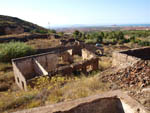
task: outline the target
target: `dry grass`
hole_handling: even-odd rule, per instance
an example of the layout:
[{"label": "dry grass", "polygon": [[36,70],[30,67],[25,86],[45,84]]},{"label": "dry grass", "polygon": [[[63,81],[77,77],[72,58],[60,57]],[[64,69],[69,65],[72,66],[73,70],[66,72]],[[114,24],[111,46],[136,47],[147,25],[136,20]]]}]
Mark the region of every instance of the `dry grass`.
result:
[{"label": "dry grass", "polygon": [[27,33],[23,33],[21,34],[16,34],[6,35],[0,36],[0,38],[4,38],[15,37],[23,37],[31,35],[32,34]]},{"label": "dry grass", "polygon": [[101,60],[99,62],[99,67],[101,70],[102,71],[103,71],[111,67],[112,63],[112,59],[109,57],[101,57]]},{"label": "dry grass", "polygon": [[33,100],[27,104],[27,109],[37,107],[41,105],[41,101],[39,100]]},{"label": "dry grass", "polygon": [[103,83],[100,79],[99,81],[99,77],[94,75],[86,77],[86,76],[83,75],[78,77],[73,76],[69,77],[65,77],[57,76],[50,79],[46,77],[40,77],[40,79],[36,81],[37,86],[33,89],[34,88],[30,88],[30,90],[26,92],[22,91],[13,91],[1,92],[0,95],[0,100],[1,98],[0,105],[0,110],[1,112],[6,111],[14,111],[19,110],[23,108],[31,108],[45,105],[50,104],[56,103],[64,101],[71,100],[79,98],[86,97],[90,95],[97,94],[109,90],[110,84],[108,83]]},{"label": "dry grass", "polygon": [[9,64],[2,64],[0,68],[0,69],[4,71],[0,71],[0,92],[3,91],[5,91],[10,90],[14,83],[14,77],[11,65]]},{"label": "dry grass", "polygon": [[76,82],[66,84],[62,89],[64,92],[64,96],[65,100],[68,99],[66,100],[70,99],[68,100],[72,99],[75,99],[88,96],[94,94],[101,92],[103,92],[109,90],[109,84],[104,83],[98,79],[99,78],[94,76],[92,77],[86,77],[84,76],[80,78],[81,79]]},{"label": "dry grass", "polygon": [[5,71],[3,72],[10,70],[12,70],[12,65],[9,63],[0,63],[0,71]]},{"label": "dry grass", "polygon": [[19,107],[24,106],[22,105],[26,106],[28,102],[29,103],[35,96],[36,92],[32,91],[33,92],[22,92],[24,91],[16,92],[11,92],[10,91],[6,92],[0,93],[0,99],[1,97],[0,106],[0,112],[14,110],[18,108]]},{"label": "dry grass", "polygon": [[47,48],[54,47],[58,46],[59,44],[59,40],[57,39],[33,39],[35,40],[30,40],[27,42],[25,43],[37,49]]},{"label": "dry grass", "polygon": [[75,55],[73,56],[74,62],[78,62],[76,63],[83,61],[82,57],[78,55]]}]

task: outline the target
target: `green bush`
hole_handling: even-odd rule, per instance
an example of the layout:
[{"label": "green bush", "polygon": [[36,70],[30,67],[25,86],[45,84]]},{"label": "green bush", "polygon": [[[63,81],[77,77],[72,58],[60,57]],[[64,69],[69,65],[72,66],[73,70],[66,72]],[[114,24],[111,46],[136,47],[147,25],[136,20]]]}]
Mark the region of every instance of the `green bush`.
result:
[{"label": "green bush", "polygon": [[35,50],[31,47],[22,42],[8,42],[10,43],[6,43],[0,44],[0,61],[3,62],[8,62],[12,60],[10,59],[21,57],[28,55],[34,54],[35,52]]},{"label": "green bush", "polygon": [[33,29],[35,30],[29,31],[34,34],[35,33],[47,34],[49,32],[45,30],[39,30]]},{"label": "green bush", "polygon": [[93,44],[97,43],[97,40],[95,39],[86,39],[85,42],[87,44]]},{"label": "green bush", "polygon": [[148,41],[139,41],[138,44],[142,46],[150,46],[150,42]]}]

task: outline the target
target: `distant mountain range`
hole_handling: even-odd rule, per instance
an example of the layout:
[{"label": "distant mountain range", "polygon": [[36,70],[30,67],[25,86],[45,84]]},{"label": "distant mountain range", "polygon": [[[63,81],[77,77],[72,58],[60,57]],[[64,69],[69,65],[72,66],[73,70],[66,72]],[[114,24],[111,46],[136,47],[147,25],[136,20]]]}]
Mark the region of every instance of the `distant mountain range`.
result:
[{"label": "distant mountain range", "polygon": [[93,31],[106,31],[121,30],[150,30],[150,24],[123,24],[117,25],[113,24],[115,25],[72,25],[66,26],[56,27],[52,28],[56,30],[59,32],[69,32],[67,33],[74,32],[75,30],[79,30],[84,32]]},{"label": "distant mountain range", "polygon": [[[105,25],[88,25],[80,24],[77,24],[73,25],[61,25],[51,26],[51,28],[55,29],[64,28],[80,28],[93,27],[150,27],[150,24],[119,24]],[[48,28],[49,28],[49,27],[45,27]]]}]

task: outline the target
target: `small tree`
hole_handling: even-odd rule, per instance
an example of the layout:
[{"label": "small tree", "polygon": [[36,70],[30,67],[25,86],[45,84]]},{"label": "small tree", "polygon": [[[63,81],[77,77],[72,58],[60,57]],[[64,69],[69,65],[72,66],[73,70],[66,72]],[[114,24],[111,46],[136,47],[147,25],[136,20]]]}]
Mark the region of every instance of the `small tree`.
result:
[{"label": "small tree", "polygon": [[101,32],[100,35],[103,39],[104,36],[104,32]]},{"label": "small tree", "polygon": [[117,35],[117,40],[121,40],[124,39],[124,35],[123,32],[119,31],[119,33]]},{"label": "small tree", "polygon": [[102,43],[103,39],[102,36],[98,35],[97,38],[97,42]]},{"label": "small tree", "polygon": [[52,29],[54,30],[48,30],[49,35],[50,34],[54,34],[57,33],[56,30]]},{"label": "small tree", "polygon": [[77,39],[78,39],[80,34],[81,34],[80,31],[76,30],[73,32],[73,37]]},{"label": "small tree", "polygon": [[59,32],[59,34],[58,32],[59,36],[62,36],[60,37],[64,36],[64,32]]}]

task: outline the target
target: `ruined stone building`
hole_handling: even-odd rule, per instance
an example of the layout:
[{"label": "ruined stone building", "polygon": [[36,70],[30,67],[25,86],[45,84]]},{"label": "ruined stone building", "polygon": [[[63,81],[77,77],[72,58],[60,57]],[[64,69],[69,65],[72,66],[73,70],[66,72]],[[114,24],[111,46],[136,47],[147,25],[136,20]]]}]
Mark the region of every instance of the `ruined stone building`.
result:
[{"label": "ruined stone building", "polygon": [[27,90],[27,86],[28,82],[29,81],[34,78],[43,75],[48,76],[52,76],[57,74],[66,75],[70,75],[75,72],[79,71],[80,72],[86,73],[89,71],[98,69],[98,59],[95,54],[89,51],[85,48],[79,45],[75,45],[75,46],[68,47],[61,49],[55,50],[51,52],[48,52],[31,56],[24,57],[15,59],[12,60],[13,68],[16,82],[19,87],[24,90]]}]

